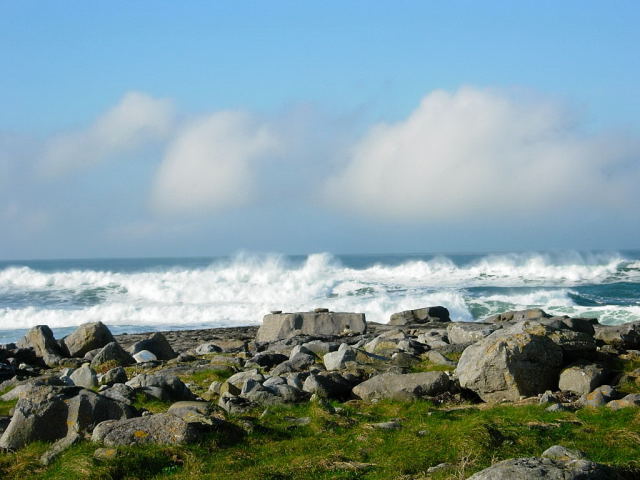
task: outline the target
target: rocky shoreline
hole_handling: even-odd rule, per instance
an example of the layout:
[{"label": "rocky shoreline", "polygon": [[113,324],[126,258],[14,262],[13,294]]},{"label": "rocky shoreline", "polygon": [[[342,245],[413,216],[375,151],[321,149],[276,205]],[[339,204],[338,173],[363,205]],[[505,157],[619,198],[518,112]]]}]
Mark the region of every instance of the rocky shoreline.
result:
[{"label": "rocky shoreline", "polygon": [[[387,324],[367,323],[363,313],[334,313],[320,307],[313,312],[271,313],[257,326],[114,335],[101,322],[85,324],[64,339],[55,339],[48,326],[33,327],[19,343],[0,346],[0,402],[15,402],[6,416],[0,416],[0,449],[16,452],[34,442],[53,442],[41,458],[41,464],[50,464],[66,449],[80,441],[95,442],[97,456],[110,454],[104,450],[133,445],[189,445],[214,432],[218,435],[247,435],[252,430],[237,419],[244,414],[280,405],[319,402],[331,409],[329,402],[427,401],[440,406],[468,405],[545,404],[547,412],[605,408],[611,411],[640,407],[640,368],[627,372],[621,365],[640,360],[640,321],[615,327],[600,325],[596,319],[553,317],[538,309],[506,312],[475,323],[451,322],[447,308],[437,306],[395,313]],[[502,461],[470,477],[474,479],[523,478],[620,478],[613,468],[589,461],[582,453],[556,445],[539,456]],[[167,409],[150,411],[144,402],[163,402]],[[394,429],[393,421],[375,428]]]}]

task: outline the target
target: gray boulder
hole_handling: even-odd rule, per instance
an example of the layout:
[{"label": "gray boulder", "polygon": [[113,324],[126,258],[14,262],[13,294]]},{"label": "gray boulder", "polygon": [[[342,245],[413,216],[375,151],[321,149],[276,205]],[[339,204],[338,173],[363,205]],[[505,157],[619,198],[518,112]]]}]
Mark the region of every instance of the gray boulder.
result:
[{"label": "gray boulder", "polygon": [[302,335],[312,335],[333,336],[349,334],[357,334],[366,332],[366,326],[365,315],[361,313],[311,312],[300,312],[298,313],[289,313],[269,314],[264,316],[262,324],[258,330],[256,338],[256,342],[270,342]]},{"label": "gray boulder", "polygon": [[89,389],[94,388],[98,386],[98,381],[96,373],[88,364],[83,364],[81,367],[73,371],[69,377],[73,384],[82,387]]},{"label": "gray boulder", "polygon": [[123,383],[115,383],[109,387],[102,389],[99,393],[104,396],[111,399],[122,403],[129,404],[133,404],[136,398],[136,390]]},{"label": "gray boulder", "polygon": [[115,341],[107,344],[95,355],[91,361],[91,366],[96,369],[102,365],[108,363],[120,366],[128,366],[136,363],[134,358],[127,352]]},{"label": "gray boulder", "polygon": [[538,308],[534,308],[518,311],[509,311],[487,317],[484,321],[486,323],[499,323],[510,322],[515,323],[523,321],[549,318],[552,316]]},{"label": "gray boulder", "polygon": [[214,342],[207,342],[209,343],[200,344],[195,350],[195,355],[203,355],[215,353],[219,353],[224,350]]},{"label": "gray boulder", "polygon": [[640,349],[640,322],[631,322],[624,324],[615,326],[599,325],[595,325],[595,338],[606,344],[609,344],[621,349]]},{"label": "gray boulder", "polygon": [[343,400],[350,396],[351,391],[353,384],[336,372],[321,372],[309,375],[304,382],[302,390],[311,394],[315,394],[322,398],[328,398],[332,399]]},{"label": "gray boulder", "polygon": [[347,363],[356,361],[356,350],[343,343],[337,351],[326,353],[323,358],[323,362],[327,370],[340,370],[346,367]]},{"label": "gray boulder", "polygon": [[481,340],[500,328],[500,325],[482,323],[466,322],[456,322],[450,324],[447,328],[447,337],[450,344],[461,344],[474,343],[477,341]]},{"label": "gray boulder", "polygon": [[420,372],[422,373],[402,374],[398,374],[388,373],[377,375],[364,382],[357,385],[352,390],[354,395],[363,400],[368,401],[385,399],[406,400],[414,400],[420,398],[436,396],[443,393],[447,392],[451,386],[451,382],[447,374],[443,372]]},{"label": "gray boulder", "polygon": [[315,355],[311,355],[300,352],[296,354],[290,359],[281,363],[272,369],[271,374],[277,376],[287,373],[298,372],[306,370],[314,364],[316,359]]},{"label": "gray boulder", "polygon": [[559,382],[559,390],[574,392],[578,394],[587,394],[606,381],[607,373],[603,367],[595,364],[589,364],[579,363],[566,368],[560,373]]},{"label": "gray boulder", "polygon": [[158,360],[170,360],[176,357],[177,355],[163,334],[159,332],[156,332],[146,339],[135,343],[129,348],[129,352],[135,357],[136,353],[146,350],[154,354]]},{"label": "gray boulder", "polygon": [[285,355],[280,353],[272,352],[263,352],[257,354],[253,357],[247,361],[247,366],[252,365],[256,365],[266,369],[270,369],[283,362],[290,358]]},{"label": "gray boulder", "polygon": [[51,367],[57,365],[61,359],[66,355],[61,347],[55,339],[51,329],[46,325],[38,325],[31,328],[22,339],[17,342],[17,348],[30,348],[35,352],[36,356],[42,358],[45,364]]},{"label": "gray boulder", "polygon": [[170,401],[195,400],[195,395],[189,389],[177,376],[160,372],[152,374],[140,374],[134,377],[125,384],[132,388],[144,391],[150,395],[163,401]]},{"label": "gray boulder", "polygon": [[95,349],[101,348],[115,340],[109,329],[101,322],[93,322],[80,325],[75,331],[63,339],[63,341],[70,355],[74,357],[82,357],[88,352]]},{"label": "gray boulder", "polygon": [[66,389],[45,386],[32,391],[28,397],[20,399],[16,405],[13,416],[9,425],[0,438],[0,448],[15,450],[35,441],[54,441],[65,437],[72,432],[90,432],[96,424],[104,420],[130,418],[137,414],[133,407],[113,400],[88,390]]},{"label": "gray boulder", "polygon": [[433,307],[429,307],[399,312],[392,314],[388,323],[390,325],[396,325],[421,324],[433,322],[450,322],[449,310],[441,306],[435,306]]},{"label": "gray boulder", "polygon": [[142,363],[153,362],[158,360],[157,356],[153,353],[147,350],[141,350],[133,354],[133,356],[134,360],[138,363]]},{"label": "gray boulder", "polygon": [[111,447],[134,445],[138,444],[181,445],[196,442],[202,433],[202,426],[198,423],[190,422],[170,413],[160,413],[119,421],[106,421],[101,423],[93,430],[92,441]]},{"label": "gray boulder", "polygon": [[462,354],[455,371],[461,386],[477,393],[486,402],[498,402],[503,400],[516,401],[522,396],[532,396],[550,390],[556,390],[559,373],[563,358],[562,349],[546,336],[547,331],[540,325],[533,322],[522,322],[510,328],[498,330],[482,340],[466,348]]},{"label": "gray boulder", "polygon": [[117,367],[107,371],[106,373],[99,377],[99,381],[100,385],[105,385],[110,386],[117,383],[125,383],[129,380],[126,372],[123,367]]},{"label": "gray boulder", "polygon": [[468,480],[591,480],[617,480],[621,478],[609,467],[587,460],[582,453],[559,446],[554,446],[545,451],[542,457],[519,458],[506,460],[498,463],[471,476]]}]

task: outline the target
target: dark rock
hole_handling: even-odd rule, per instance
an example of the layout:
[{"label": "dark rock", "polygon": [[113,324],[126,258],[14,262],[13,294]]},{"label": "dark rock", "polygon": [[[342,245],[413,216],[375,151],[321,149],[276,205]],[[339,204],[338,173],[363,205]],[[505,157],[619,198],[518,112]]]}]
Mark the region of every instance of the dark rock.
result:
[{"label": "dark rock", "polygon": [[159,332],[156,332],[147,339],[135,343],[129,348],[129,352],[133,355],[144,350],[146,350],[152,353],[160,360],[169,360],[175,358],[177,355],[163,334]]},{"label": "dark rock", "polygon": [[121,347],[118,343],[114,341],[105,346],[95,355],[91,361],[91,366],[96,369],[105,364],[110,364],[120,366],[128,366],[136,363],[132,356]]},{"label": "dark rock", "polygon": [[429,307],[399,312],[392,314],[389,321],[388,325],[406,325],[415,323],[420,324],[435,322],[450,322],[449,310],[441,306],[435,306],[433,307]]},{"label": "dark rock", "polygon": [[101,322],[93,322],[80,325],[73,333],[63,339],[65,345],[70,355],[76,357],[81,357],[91,350],[102,348],[115,340],[109,329]]},{"label": "dark rock", "polygon": [[18,348],[31,348],[35,352],[36,356],[42,358],[45,364],[50,367],[58,364],[63,357],[64,353],[60,346],[55,339],[51,330],[47,325],[39,325],[31,328],[17,344]]},{"label": "dark rock", "polygon": [[195,396],[181,380],[177,376],[160,372],[152,374],[139,374],[126,383],[130,387],[144,391],[157,398],[163,401],[195,400]]}]

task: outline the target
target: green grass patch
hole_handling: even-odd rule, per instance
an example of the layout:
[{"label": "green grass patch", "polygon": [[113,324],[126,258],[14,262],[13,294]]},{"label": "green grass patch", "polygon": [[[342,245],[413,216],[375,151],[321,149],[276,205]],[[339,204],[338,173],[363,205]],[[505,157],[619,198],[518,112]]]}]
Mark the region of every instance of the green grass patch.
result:
[{"label": "green grass patch", "polygon": [[427,372],[434,371],[453,371],[455,368],[455,366],[443,365],[433,363],[428,360],[423,360],[418,363],[414,365],[409,369],[411,373]]},{"label": "green grass patch", "polygon": [[[426,469],[443,462],[451,463],[451,468],[428,476],[434,479],[463,479],[497,461],[508,458],[539,455],[551,445],[560,444],[585,451],[592,460],[623,468],[632,476],[640,474],[640,409],[623,409],[615,412],[608,409],[582,410],[575,412],[546,412],[543,406],[467,406],[448,409],[438,408],[427,402],[380,402],[374,405],[354,401],[344,404],[332,403],[339,410],[335,413],[317,403],[269,408],[263,417],[260,411],[229,418],[233,423],[254,425],[253,432],[241,439],[220,434],[204,438],[199,444],[181,447],[121,447],[116,458],[106,461],[93,460],[95,445],[85,442],[72,447],[48,468],[38,466],[34,460],[42,453],[40,445],[30,446],[16,454],[0,454],[0,478],[68,479],[73,478],[208,479],[233,480],[284,479],[291,480],[344,479],[357,480],[410,479],[427,478]],[[370,425],[391,420],[397,420],[403,427],[398,430],[379,430]]]},{"label": "green grass patch", "polygon": [[159,413],[164,412],[168,409],[172,402],[164,402],[155,398],[149,396],[144,393],[138,393],[135,400],[133,404],[134,407],[140,410],[144,409],[150,412],[155,413]]},{"label": "green grass patch", "polygon": [[193,373],[180,375],[179,376],[183,382],[199,387],[202,390],[207,390],[213,381],[224,381],[233,375],[236,372],[230,368],[210,368],[199,370]]},{"label": "green grass patch", "polygon": [[[11,409],[15,407],[17,400],[5,401],[0,400],[0,416],[8,416],[9,414]],[[10,387],[1,391],[0,392],[0,396],[1,396],[11,391],[14,387]]]}]

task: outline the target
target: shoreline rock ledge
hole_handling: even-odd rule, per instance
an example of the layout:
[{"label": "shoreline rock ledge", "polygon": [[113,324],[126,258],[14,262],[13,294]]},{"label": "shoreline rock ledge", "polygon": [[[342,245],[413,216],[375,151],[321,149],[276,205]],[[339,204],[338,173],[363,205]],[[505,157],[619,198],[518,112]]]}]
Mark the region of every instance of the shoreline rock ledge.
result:
[{"label": "shoreline rock ledge", "polygon": [[331,312],[326,309],[319,308],[312,312],[282,313],[273,313],[265,315],[256,336],[256,341],[260,343],[272,342],[286,339],[301,335],[336,336],[366,333],[367,326],[364,313]]}]

